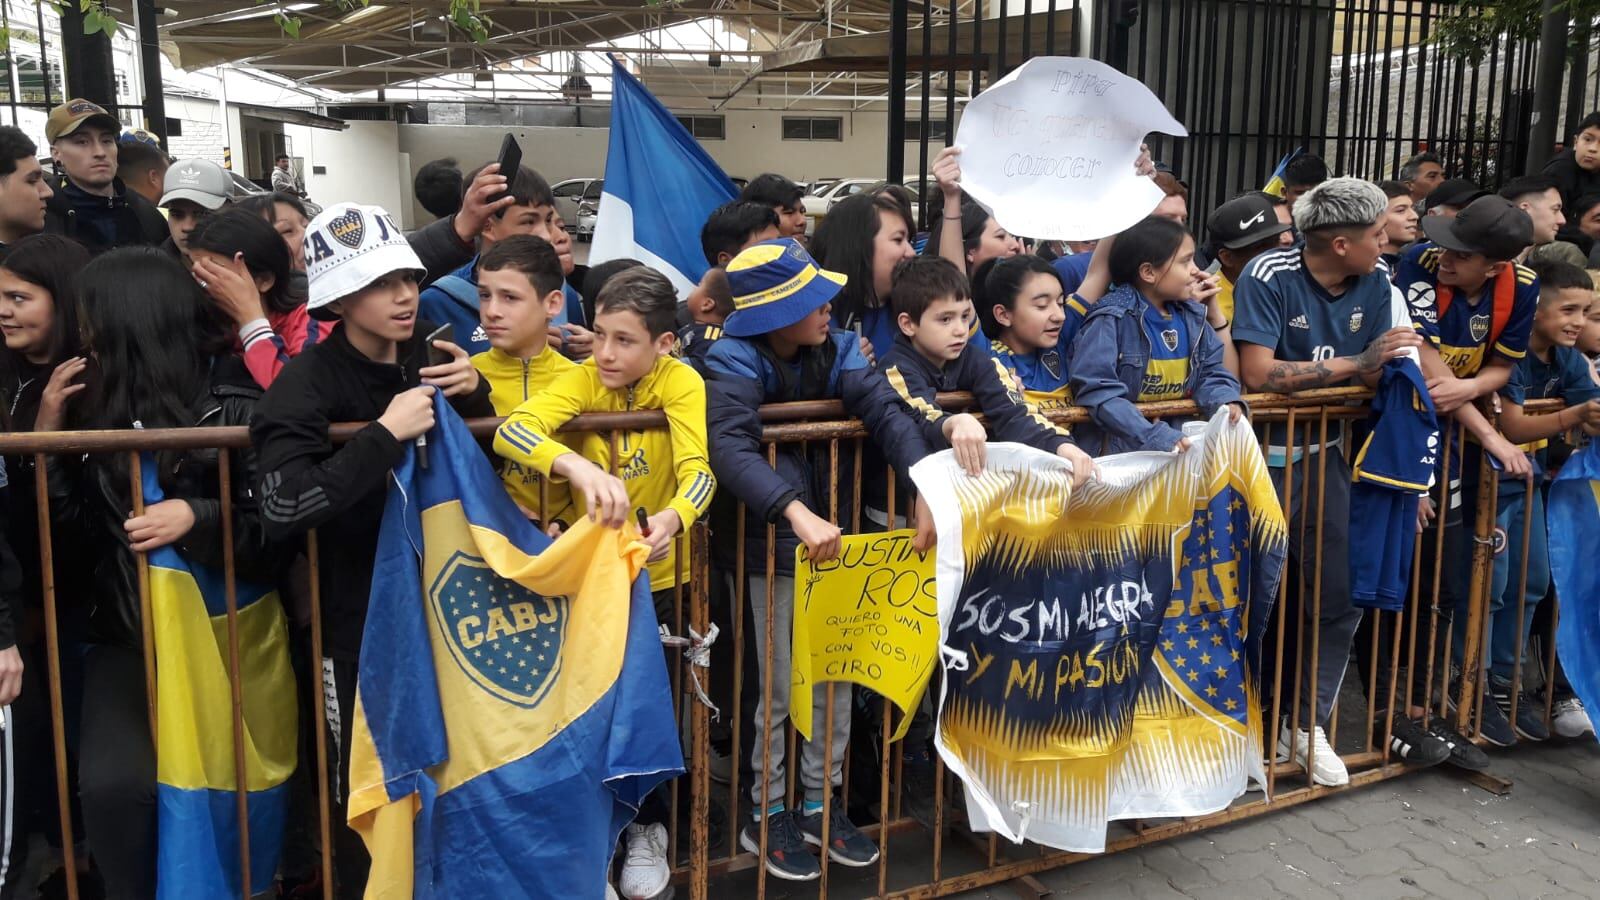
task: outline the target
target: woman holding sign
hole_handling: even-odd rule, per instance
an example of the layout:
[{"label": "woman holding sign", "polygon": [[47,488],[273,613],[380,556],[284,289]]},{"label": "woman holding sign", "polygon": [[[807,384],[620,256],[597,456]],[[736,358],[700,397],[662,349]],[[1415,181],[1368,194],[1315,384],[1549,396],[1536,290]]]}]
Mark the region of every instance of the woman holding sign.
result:
[{"label": "woman holding sign", "polygon": [[1234,422],[1244,413],[1238,380],[1225,364],[1223,343],[1207,318],[1207,307],[1191,299],[1205,276],[1194,264],[1195,242],[1182,225],[1166,219],[1149,217],[1118,236],[1108,253],[1109,275],[1116,287],[1089,310],[1069,355],[1070,383],[1076,403],[1089,411],[1091,418],[1077,433],[1080,444],[1091,451],[1098,446],[1102,455],[1136,450],[1186,450],[1190,442],[1171,423],[1146,419],[1134,403],[1194,399],[1208,417],[1224,405],[1232,405]]}]

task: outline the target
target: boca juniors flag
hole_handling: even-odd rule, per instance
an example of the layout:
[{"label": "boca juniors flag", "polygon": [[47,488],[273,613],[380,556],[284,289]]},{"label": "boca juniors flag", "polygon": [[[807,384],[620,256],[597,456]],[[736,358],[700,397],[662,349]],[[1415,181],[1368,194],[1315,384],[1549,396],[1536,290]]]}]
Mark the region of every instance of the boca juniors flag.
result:
[{"label": "boca juniors flag", "polygon": [[1071,851],[1101,852],[1109,819],[1201,815],[1224,808],[1247,788],[1247,778],[1264,783],[1258,691],[1260,643],[1285,558],[1286,532],[1283,516],[1251,428],[1228,423],[1224,410],[1186,453],[1129,453],[1098,459],[1100,476],[1073,494],[1065,461],[1020,445],[992,444],[983,476],[962,475],[949,452],[930,457],[911,471],[939,527],[937,586],[946,669],[935,741],[946,763],[964,780],[973,826]]},{"label": "boca juniors flag", "polygon": [[439,397],[431,467],[419,468],[411,452],[394,474],[381,530],[359,671],[350,768],[349,821],[373,855],[367,897],[599,897],[617,838],[652,787],[683,772],[670,690],[644,566],[648,545],[583,518],[554,544],[520,514],[459,416]]},{"label": "boca juniors flag", "polygon": [[[237,773],[233,742],[231,682],[229,677],[225,573],[187,561],[172,544],[148,553],[151,616],[156,658],[157,718],[158,897],[167,900],[239,896],[240,856],[236,797]],[[252,894],[273,888],[288,812],[288,780],[296,765],[297,711],[285,618],[277,591],[237,579],[235,587]],[[163,500],[155,457],[145,453],[142,466],[143,496],[152,505]]]},{"label": "boca juniors flag", "polygon": [[1548,548],[1551,573],[1561,605],[1556,636],[1556,648],[1562,668],[1576,695],[1588,710],[1600,710],[1600,569],[1593,563],[1600,550],[1600,442],[1593,441],[1569,458],[1549,488],[1547,506]]}]

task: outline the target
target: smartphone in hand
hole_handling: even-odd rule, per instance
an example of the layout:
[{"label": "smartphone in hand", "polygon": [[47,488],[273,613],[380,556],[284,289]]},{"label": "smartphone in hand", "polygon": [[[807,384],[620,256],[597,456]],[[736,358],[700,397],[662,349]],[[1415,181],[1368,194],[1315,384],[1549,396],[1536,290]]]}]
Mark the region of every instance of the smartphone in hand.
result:
[{"label": "smartphone in hand", "polygon": [[450,362],[453,357],[447,352],[433,345],[437,341],[454,342],[453,325],[445,324],[436,329],[425,338],[424,346],[426,347],[428,366],[436,366]]},{"label": "smartphone in hand", "polygon": [[522,152],[519,144],[512,133],[507,132],[504,136],[497,160],[499,167],[499,173],[507,179],[507,191],[496,197],[494,201],[502,199],[510,193],[510,184],[514,181],[522,159]]}]

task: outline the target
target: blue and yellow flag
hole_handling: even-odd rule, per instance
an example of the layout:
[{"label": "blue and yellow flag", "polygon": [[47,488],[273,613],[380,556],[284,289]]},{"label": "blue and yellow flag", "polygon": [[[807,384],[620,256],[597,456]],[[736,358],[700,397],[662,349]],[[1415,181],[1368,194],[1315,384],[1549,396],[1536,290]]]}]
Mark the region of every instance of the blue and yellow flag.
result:
[{"label": "blue and yellow flag", "polygon": [[1100,476],[1073,494],[1065,461],[1016,444],[991,445],[985,473],[973,479],[961,473],[948,452],[926,459],[911,472],[939,527],[938,594],[946,669],[935,743],[948,765],[965,780],[973,826],[1067,850],[1100,853],[1112,819],[1200,815],[1224,808],[1246,789],[1248,778],[1264,781],[1259,690],[1260,640],[1282,570],[1287,539],[1283,516],[1252,431],[1246,424],[1230,425],[1224,410],[1185,454],[1131,453],[1098,459]]},{"label": "blue and yellow flag", "polygon": [[[240,859],[231,691],[228,664],[225,581],[221,572],[189,563],[170,545],[148,554],[151,609],[156,659],[157,709],[158,894],[162,900],[239,897]],[[287,823],[288,779],[296,766],[297,703],[284,614],[276,591],[237,580],[236,593],[252,894],[272,889]],[[163,501],[154,459],[147,454],[142,465],[144,497],[150,505]]]},{"label": "blue and yellow flag", "polygon": [[1280,159],[1267,183],[1262,188],[1263,192],[1280,198],[1284,196],[1286,187],[1283,177],[1287,165],[1304,152],[1304,148],[1297,147]]},{"label": "blue and yellow flag", "polygon": [[359,671],[351,756],[349,819],[373,855],[368,898],[601,897],[615,842],[650,788],[684,771],[671,695],[644,566],[649,547],[621,531],[600,528],[584,517],[554,544],[520,514],[460,418],[440,398],[429,469],[417,467],[412,452],[393,474],[376,559]]},{"label": "blue and yellow flag", "polygon": [[1568,681],[1587,710],[1600,710],[1600,568],[1594,564],[1600,553],[1600,441],[1592,441],[1584,448],[1571,456],[1549,487],[1547,504],[1548,548],[1551,572],[1561,606],[1556,636],[1557,655]]}]

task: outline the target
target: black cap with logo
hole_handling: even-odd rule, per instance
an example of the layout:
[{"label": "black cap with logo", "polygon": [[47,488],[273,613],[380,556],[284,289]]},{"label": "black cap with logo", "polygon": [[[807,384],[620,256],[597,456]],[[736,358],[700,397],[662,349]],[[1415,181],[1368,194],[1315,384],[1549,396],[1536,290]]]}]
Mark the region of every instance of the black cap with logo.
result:
[{"label": "black cap with logo", "polygon": [[1440,247],[1462,253],[1481,254],[1492,260],[1501,261],[1512,259],[1533,243],[1533,225],[1528,214],[1508,200],[1497,195],[1484,195],[1470,202],[1455,217],[1427,216],[1421,220],[1422,228],[1427,238]]},{"label": "black cap with logo", "polygon": [[1221,204],[1206,221],[1211,247],[1221,249],[1239,249],[1267,240],[1290,230],[1291,226],[1278,220],[1274,204],[1266,198],[1257,194],[1247,194]]},{"label": "black cap with logo", "polygon": [[1489,193],[1468,179],[1457,178],[1444,180],[1426,197],[1424,202],[1425,210],[1430,212],[1441,206],[1464,207],[1476,199]]}]

